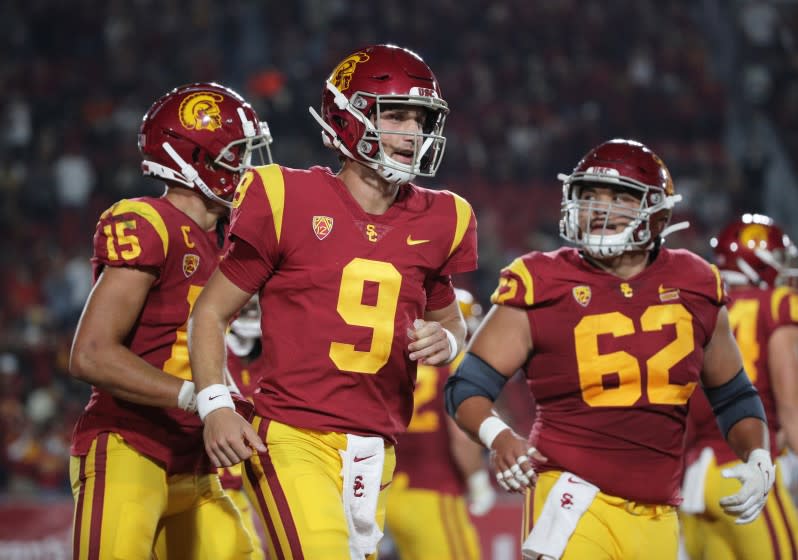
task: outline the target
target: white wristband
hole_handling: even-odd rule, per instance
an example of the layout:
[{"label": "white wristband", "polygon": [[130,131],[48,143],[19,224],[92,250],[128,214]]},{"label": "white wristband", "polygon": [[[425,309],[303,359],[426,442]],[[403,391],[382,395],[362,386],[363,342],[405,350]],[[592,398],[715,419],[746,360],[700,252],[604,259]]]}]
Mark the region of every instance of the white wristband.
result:
[{"label": "white wristband", "polygon": [[178,407],[183,410],[190,413],[195,413],[197,409],[197,403],[195,391],[195,385],[192,381],[184,380],[179,392],[177,403]]},{"label": "white wristband", "polygon": [[491,415],[482,422],[479,428],[478,435],[480,440],[484,444],[486,448],[491,449],[492,444],[498,434],[507,429],[510,429],[508,425],[499,418],[497,416]]},{"label": "white wristband", "polygon": [[458,352],[458,347],[456,339],[453,333],[444,327],[443,330],[446,335],[450,348],[450,353],[445,363],[449,363],[457,356]]},{"label": "white wristband", "polygon": [[235,406],[231,396],[230,391],[226,385],[220,384],[214,384],[200,391],[197,395],[197,407],[200,418],[203,421],[209,413],[220,408],[229,408],[235,410]]}]

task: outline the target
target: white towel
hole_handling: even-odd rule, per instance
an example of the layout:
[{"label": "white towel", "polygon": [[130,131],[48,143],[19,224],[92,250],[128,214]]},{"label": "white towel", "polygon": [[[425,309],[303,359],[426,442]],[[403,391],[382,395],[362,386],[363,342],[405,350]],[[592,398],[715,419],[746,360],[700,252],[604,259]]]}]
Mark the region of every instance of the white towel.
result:
[{"label": "white towel", "polygon": [[532,530],[522,545],[522,555],[525,560],[557,560],[561,557],[574,530],[580,518],[589,507],[599,490],[596,486],[567,471],[562,473],[548,494],[541,513]]},{"label": "white towel", "polygon": [[365,437],[348,434],[347,449],[339,451],[342,457],[343,505],[349,531],[350,560],[363,560],[364,556],[376,552],[378,543],[383,534],[378,525],[376,515],[385,455],[383,438],[377,437]]},{"label": "white towel", "polygon": [[698,459],[686,468],[681,489],[683,500],[680,506],[680,510],[687,514],[699,514],[704,512],[706,508],[705,497],[705,485],[707,469],[714,458],[714,453],[711,447],[706,447],[702,451]]},{"label": "white towel", "polygon": [[777,469],[781,471],[782,480],[784,485],[789,488],[791,493],[794,493],[796,487],[798,487],[798,455],[788,449],[787,453],[782,455],[777,458]]}]

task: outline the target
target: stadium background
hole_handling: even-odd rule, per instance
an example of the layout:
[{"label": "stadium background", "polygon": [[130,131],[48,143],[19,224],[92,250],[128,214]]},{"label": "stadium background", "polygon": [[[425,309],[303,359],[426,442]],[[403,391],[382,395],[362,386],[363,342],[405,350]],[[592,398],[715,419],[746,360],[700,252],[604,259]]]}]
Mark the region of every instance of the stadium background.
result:
[{"label": "stadium background", "polygon": [[[344,54],[366,43],[393,42],[417,51],[435,71],[452,111],[446,130],[449,145],[438,177],[425,185],[454,189],[473,202],[479,221],[481,271],[456,280],[486,302],[500,267],[523,251],[556,248],[560,193],[556,173],[570,171],[581,155],[598,142],[621,135],[647,142],[666,162],[684,199],[674,219],[688,219],[693,227],[668,241],[707,256],[708,238],[732,216],[749,210],[769,213],[798,239],[798,180],[798,3],[794,0],[563,0],[540,2],[525,0],[411,0],[395,3],[337,0],[257,1],[111,0],[6,0],[0,10],[0,287],[0,559],[68,558],[64,543],[70,512],[67,459],[70,430],[88,395],[88,388],[70,380],[66,367],[71,335],[90,287],[91,236],[98,214],[116,199],[161,192],[159,183],[140,177],[136,135],[142,114],[154,99],[178,84],[213,79],[240,91],[272,126],[275,160],[287,166],[336,165],[306,109],[319,103],[323,79]],[[517,526],[510,497],[483,530]],[[494,558],[512,558],[513,543],[492,541]]]}]

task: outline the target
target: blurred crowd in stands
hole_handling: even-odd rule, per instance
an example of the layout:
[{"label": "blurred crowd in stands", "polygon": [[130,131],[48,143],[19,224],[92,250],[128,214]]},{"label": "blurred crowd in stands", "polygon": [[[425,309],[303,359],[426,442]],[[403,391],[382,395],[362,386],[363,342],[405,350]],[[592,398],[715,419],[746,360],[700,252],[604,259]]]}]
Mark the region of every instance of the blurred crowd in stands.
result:
[{"label": "blurred crowd in stands", "polygon": [[[162,185],[140,176],[137,131],[142,115],[154,98],[182,83],[212,79],[241,91],[272,126],[275,160],[289,166],[336,165],[306,107],[319,105],[323,80],[342,54],[362,44],[391,41],[418,51],[436,72],[452,111],[448,122],[446,155],[437,179],[430,183],[457,191],[471,200],[479,219],[481,271],[459,280],[486,304],[499,268],[524,251],[557,247],[560,191],[556,173],[569,171],[590,147],[610,137],[631,137],[645,142],[663,157],[685,199],[675,218],[691,220],[692,228],[669,241],[707,255],[707,238],[735,212],[765,210],[759,188],[769,160],[766,153],[752,149],[744,159],[731,158],[724,141],[730,99],[742,91],[750,109],[774,121],[794,165],[798,149],[798,7],[796,1],[721,1],[591,0],[525,1],[410,0],[398,3],[319,0],[284,2],[185,0],[74,0],[8,0],[0,8],[0,252],[3,301],[0,311],[0,490],[14,495],[68,492],[68,445],[73,422],[88,398],[89,388],[70,380],[67,367],[70,339],[91,284],[91,238],[98,214],[117,199],[160,193]],[[730,54],[714,41],[719,20],[724,21],[738,50]],[[722,64],[733,64],[740,72],[724,73]]]}]

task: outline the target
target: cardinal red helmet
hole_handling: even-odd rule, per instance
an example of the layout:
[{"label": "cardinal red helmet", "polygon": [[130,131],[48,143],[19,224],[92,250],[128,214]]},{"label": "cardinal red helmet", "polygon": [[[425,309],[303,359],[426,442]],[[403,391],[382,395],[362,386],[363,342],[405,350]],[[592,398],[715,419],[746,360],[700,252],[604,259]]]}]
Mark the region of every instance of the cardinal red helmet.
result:
[{"label": "cardinal red helmet", "polygon": [[143,175],[159,177],[171,183],[197,189],[208,199],[228,207],[242,171],[251,166],[253,153],[259,154],[260,163],[271,163],[271,155],[268,147],[272,140],[267,124],[260,121],[251,105],[233,90],[215,83],[194,83],[175,88],[156,101],[145,114],[141,125],[138,144],[143,157],[142,168]]},{"label": "cardinal red helmet", "polygon": [[[322,127],[322,135],[325,145],[337,150],[346,157],[357,160],[374,169],[389,182],[402,184],[412,180],[416,176],[434,176],[440,164],[445,149],[444,125],[448,107],[442,96],[438,82],[431,70],[418,55],[409,50],[393,45],[376,45],[363,48],[350,54],[339,63],[326,81],[322,95],[321,116],[311,107],[310,112]],[[381,112],[396,105],[421,107],[427,111],[421,133],[416,133],[414,154],[411,163],[405,164],[390,158],[384,151],[380,136],[392,133],[375,127],[380,121]]]},{"label": "cardinal red helmet", "polygon": [[[561,237],[580,246],[590,254],[601,257],[617,256],[627,251],[652,248],[669,223],[673,206],[682,197],[674,194],[673,180],[663,161],[652,151],[642,143],[625,139],[613,139],[602,144],[589,151],[581,160],[570,175],[559,173],[558,178],[563,181],[562,218],[560,223]],[[640,200],[639,208],[631,210],[621,205],[580,199],[580,187],[586,184],[597,184],[623,190],[632,194]],[[614,217],[622,216],[630,221],[622,232],[610,235],[590,233],[590,225],[581,222],[589,221],[594,213],[603,214],[606,226]]]},{"label": "cardinal red helmet", "polygon": [[770,217],[758,214],[745,214],[732,222],[716,237],[709,240],[714,252],[715,260],[726,282],[731,285],[749,284],[765,288],[784,283],[793,283],[798,277],[798,268],[795,268],[798,257],[798,250],[785,233]]}]

